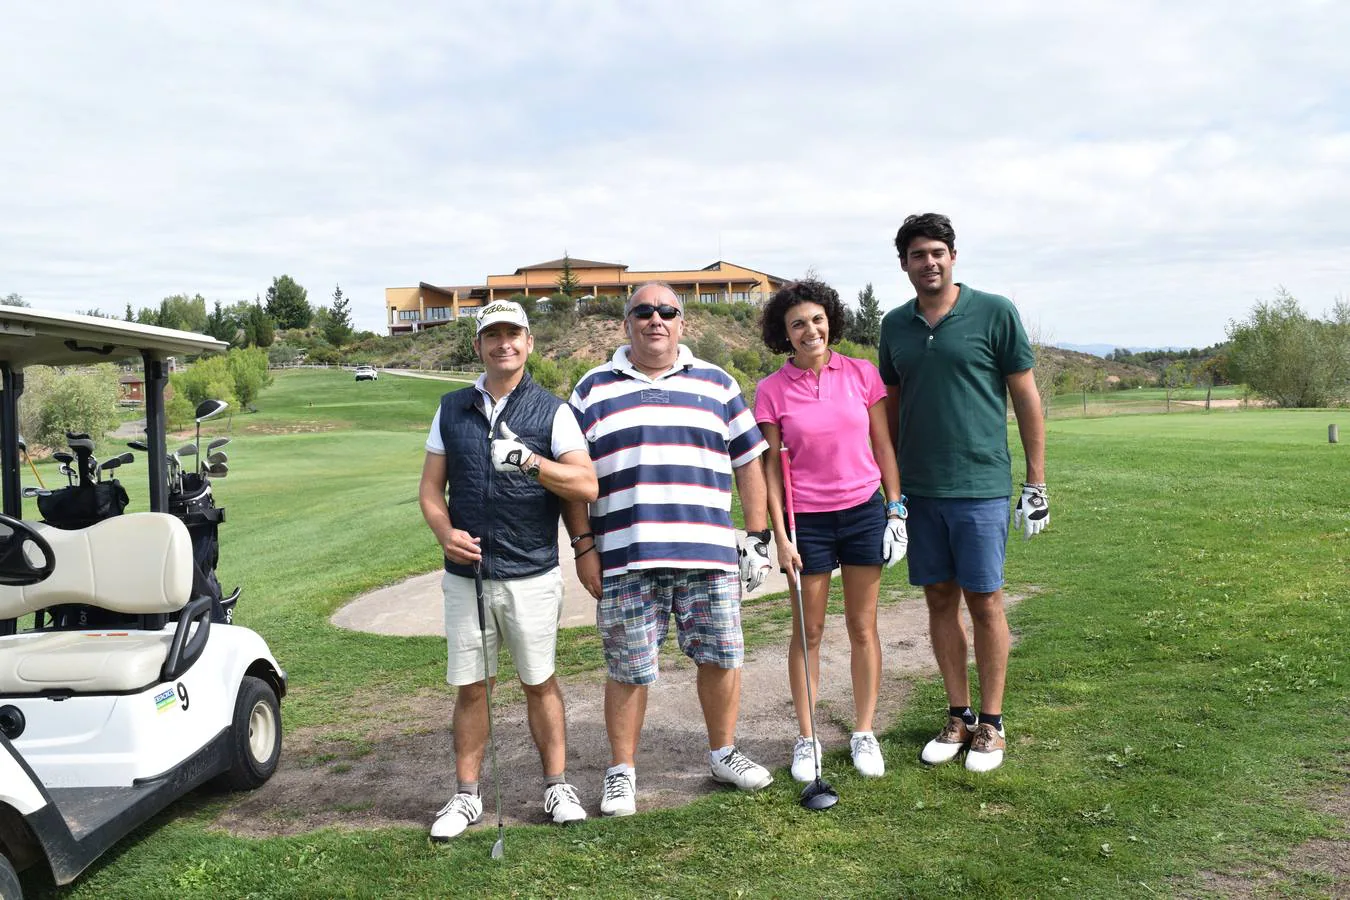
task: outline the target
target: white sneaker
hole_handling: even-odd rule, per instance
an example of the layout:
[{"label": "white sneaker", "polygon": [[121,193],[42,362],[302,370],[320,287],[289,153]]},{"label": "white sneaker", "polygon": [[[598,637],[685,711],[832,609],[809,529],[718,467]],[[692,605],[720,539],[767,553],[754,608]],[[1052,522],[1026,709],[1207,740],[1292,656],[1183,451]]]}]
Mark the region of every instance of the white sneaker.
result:
[{"label": "white sneaker", "polygon": [[965,768],[970,771],[980,773],[988,772],[1000,767],[1003,761],[1006,744],[1005,732],[987,723],[981,723],[975,728],[965,762]]},{"label": "white sneaker", "polygon": [[768,770],[752,761],[733,746],[725,756],[719,759],[709,752],[709,759],[712,777],[719,782],[731,784],[744,791],[752,791],[764,788],[771,784],[773,779]]},{"label": "white sneaker", "polygon": [[880,777],[884,775],[885,769],[884,761],[879,744],[872,733],[854,733],[851,738],[851,754],[854,767],[861,774],[868,777]]},{"label": "white sneaker", "polygon": [[949,716],[948,721],[938,736],[928,742],[921,751],[920,758],[924,764],[935,765],[947,762],[959,755],[970,744],[975,728],[968,725],[958,716]]},{"label": "white sneaker", "polygon": [[463,833],[469,825],[477,823],[482,817],[483,807],[481,798],[465,793],[457,793],[437,813],[437,818],[431,829],[430,836],[434,841],[447,841]]},{"label": "white sneaker", "polygon": [[545,812],[550,815],[555,824],[564,824],[586,820],[586,814],[580,803],[579,798],[574,788],[568,783],[558,783],[549,786],[545,791],[544,808]]},{"label": "white sneaker", "polygon": [[791,767],[791,775],[794,781],[804,783],[812,781],[815,777],[816,772],[815,763],[816,756],[822,752],[819,741],[799,735],[794,746]]},{"label": "white sneaker", "polygon": [[624,816],[633,815],[636,811],[635,795],[636,791],[636,778],[635,771],[607,772],[604,781],[604,788],[600,808],[601,814],[607,816]]}]

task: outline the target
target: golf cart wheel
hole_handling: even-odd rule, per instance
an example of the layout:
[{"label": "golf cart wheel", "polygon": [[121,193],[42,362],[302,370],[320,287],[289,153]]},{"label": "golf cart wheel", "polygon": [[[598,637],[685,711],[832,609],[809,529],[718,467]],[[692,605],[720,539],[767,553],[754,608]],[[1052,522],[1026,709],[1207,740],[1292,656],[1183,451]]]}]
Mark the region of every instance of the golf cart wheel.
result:
[{"label": "golf cart wheel", "polygon": [[21,886],[14,868],[7,857],[0,852],[0,900],[22,900],[23,896]]},{"label": "golf cart wheel", "polygon": [[273,688],[264,680],[246,675],[242,680],[236,703],[230,737],[231,768],[221,777],[221,785],[232,791],[252,790],[264,784],[274,773],[279,763],[282,735],[279,703]]}]

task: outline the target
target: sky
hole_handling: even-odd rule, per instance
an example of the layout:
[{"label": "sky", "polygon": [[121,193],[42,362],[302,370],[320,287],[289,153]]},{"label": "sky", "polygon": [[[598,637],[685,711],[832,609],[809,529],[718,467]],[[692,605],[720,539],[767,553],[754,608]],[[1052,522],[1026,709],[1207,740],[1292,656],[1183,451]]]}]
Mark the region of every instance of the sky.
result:
[{"label": "sky", "polygon": [[938,210],[956,225],[958,281],[1014,298],[1027,325],[1048,342],[1205,347],[1282,286],[1318,315],[1350,288],[1350,4],[1297,0],[1088,3],[1053,0],[974,3],[744,2],[438,2],[0,3],[0,296],[16,291],[35,308],[122,313],[182,292],[231,303],[264,294],[275,276],[290,274],[323,306],[340,284],[358,327],[385,331],[385,287],[469,283],[566,254],[647,269],[704,267],[719,258],[788,278],[813,270],[851,301],[870,282],[886,310],[912,297],[891,242],[906,214]]}]

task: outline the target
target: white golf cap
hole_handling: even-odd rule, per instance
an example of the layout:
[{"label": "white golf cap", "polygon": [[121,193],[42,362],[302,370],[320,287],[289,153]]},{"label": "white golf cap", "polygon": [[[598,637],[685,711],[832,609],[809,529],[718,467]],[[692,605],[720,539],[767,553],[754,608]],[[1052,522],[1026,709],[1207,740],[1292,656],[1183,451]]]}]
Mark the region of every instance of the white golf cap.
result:
[{"label": "white golf cap", "polygon": [[478,319],[477,334],[495,323],[504,322],[529,330],[528,319],[524,310],[519,304],[511,301],[493,301],[481,309]]}]

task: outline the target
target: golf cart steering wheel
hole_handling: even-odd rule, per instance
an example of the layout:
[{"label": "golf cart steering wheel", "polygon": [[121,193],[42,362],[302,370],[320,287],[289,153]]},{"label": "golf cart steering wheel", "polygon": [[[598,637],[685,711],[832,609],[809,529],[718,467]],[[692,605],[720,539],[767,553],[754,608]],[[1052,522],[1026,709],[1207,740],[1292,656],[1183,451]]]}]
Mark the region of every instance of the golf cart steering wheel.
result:
[{"label": "golf cart steering wheel", "polygon": [[25,586],[38,583],[49,577],[54,569],[55,561],[53,550],[44,537],[29,523],[0,514],[0,585],[11,586]]}]

